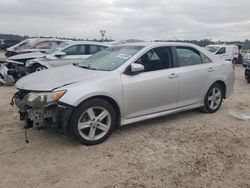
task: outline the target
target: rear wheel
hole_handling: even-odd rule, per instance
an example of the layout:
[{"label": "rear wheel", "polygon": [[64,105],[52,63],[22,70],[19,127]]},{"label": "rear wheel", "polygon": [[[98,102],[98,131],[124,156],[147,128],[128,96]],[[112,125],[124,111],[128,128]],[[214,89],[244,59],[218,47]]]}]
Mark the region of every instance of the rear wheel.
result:
[{"label": "rear wheel", "polygon": [[208,113],[213,113],[217,111],[220,107],[222,103],[223,97],[223,90],[221,86],[218,84],[216,83],[212,85],[207,92],[207,93],[204,100],[204,106],[202,107],[201,108],[202,111]]},{"label": "rear wheel", "polygon": [[70,126],[69,130],[70,130],[71,135],[78,141],[83,144],[88,145],[93,145],[98,144],[102,142],[108,138],[114,129],[116,125],[116,113],[114,109],[111,104],[110,104],[104,100],[100,99],[92,99],[83,103],[78,107],[77,108],[72,115],[69,126]]}]

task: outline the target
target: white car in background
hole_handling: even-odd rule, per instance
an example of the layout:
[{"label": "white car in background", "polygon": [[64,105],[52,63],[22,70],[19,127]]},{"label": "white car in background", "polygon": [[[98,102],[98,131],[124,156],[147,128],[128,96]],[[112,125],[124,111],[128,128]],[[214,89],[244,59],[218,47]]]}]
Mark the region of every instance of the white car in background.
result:
[{"label": "white car in background", "polygon": [[19,54],[29,53],[34,52],[45,52],[49,49],[53,47],[57,46],[63,43],[68,40],[57,39],[55,38],[29,38],[17,44],[6,49],[6,51],[7,51],[5,55],[8,57]]},{"label": "white car in background", "polygon": [[54,48],[52,48],[46,52],[48,54],[43,58],[39,58],[26,61],[26,65],[27,73],[30,73],[43,70],[49,68],[72,64],[76,63],[91,56],[93,54],[106,48],[110,47],[110,44],[98,42],[86,41],[73,41],[75,42],[71,42],[66,45],[62,45]]},{"label": "white car in background", "polygon": [[206,49],[212,53],[227,61],[232,61],[230,62],[236,63],[237,60],[239,55],[239,50],[238,46],[234,45],[209,45],[205,47],[207,48]]}]

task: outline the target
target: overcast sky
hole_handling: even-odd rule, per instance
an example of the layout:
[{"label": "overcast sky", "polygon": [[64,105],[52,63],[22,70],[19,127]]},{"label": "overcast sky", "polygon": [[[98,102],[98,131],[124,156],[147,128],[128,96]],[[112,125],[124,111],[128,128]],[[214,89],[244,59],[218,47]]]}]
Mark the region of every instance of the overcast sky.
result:
[{"label": "overcast sky", "polygon": [[66,37],[87,38],[91,39],[96,38],[100,38],[100,29],[107,30],[107,36],[117,40],[122,39],[134,38],[147,40],[162,39],[196,39],[231,40],[241,40],[250,39],[250,0],[155,0],[151,1],[145,0],[0,0],[0,33],[12,33],[24,35],[27,34],[32,36],[37,35]]}]

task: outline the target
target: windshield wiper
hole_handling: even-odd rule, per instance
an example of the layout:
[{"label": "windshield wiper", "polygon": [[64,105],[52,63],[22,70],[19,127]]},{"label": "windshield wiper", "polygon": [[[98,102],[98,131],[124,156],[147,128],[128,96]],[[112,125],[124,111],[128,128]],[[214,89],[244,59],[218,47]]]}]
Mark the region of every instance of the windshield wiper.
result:
[{"label": "windshield wiper", "polygon": [[80,67],[86,69],[92,70],[96,70],[98,69],[88,66],[90,65],[86,66],[81,66],[83,65],[79,66]]}]

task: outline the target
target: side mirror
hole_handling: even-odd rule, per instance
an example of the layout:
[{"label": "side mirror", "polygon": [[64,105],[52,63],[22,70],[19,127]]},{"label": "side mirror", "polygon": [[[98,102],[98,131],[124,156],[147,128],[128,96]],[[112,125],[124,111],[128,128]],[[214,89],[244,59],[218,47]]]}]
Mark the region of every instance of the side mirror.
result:
[{"label": "side mirror", "polygon": [[66,53],[61,51],[58,52],[54,55],[57,57],[62,57],[66,55]]},{"label": "side mirror", "polygon": [[131,66],[131,72],[134,73],[138,73],[144,71],[145,69],[143,65],[136,63],[132,63]]}]

